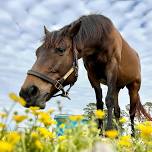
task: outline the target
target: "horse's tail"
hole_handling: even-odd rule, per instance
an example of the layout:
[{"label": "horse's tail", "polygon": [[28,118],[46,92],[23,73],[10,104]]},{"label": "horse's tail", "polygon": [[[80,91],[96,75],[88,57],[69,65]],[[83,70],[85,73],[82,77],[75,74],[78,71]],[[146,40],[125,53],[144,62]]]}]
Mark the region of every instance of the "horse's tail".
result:
[{"label": "horse's tail", "polygon": [[143,114],[145,118],[149,120],[150,121],[152,121],[152,118],[149,113],[148,114],[144,107],[141,103],[140,98],[139,99],[137,106],[137,110],[136,108],[137,111],[140,115]]}]

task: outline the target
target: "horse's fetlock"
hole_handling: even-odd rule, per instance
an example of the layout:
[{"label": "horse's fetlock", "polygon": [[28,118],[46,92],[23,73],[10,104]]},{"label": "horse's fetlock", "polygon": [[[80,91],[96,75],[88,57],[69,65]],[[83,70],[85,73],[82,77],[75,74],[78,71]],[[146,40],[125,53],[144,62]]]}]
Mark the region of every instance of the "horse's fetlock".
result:
[{"label": "horse's fetlock", "polygon": [[106,107],[109,108],[113,108],[114,106],[113,102],[109,100],[107,100],[106,103]]},{"label": "horse's fetlock", "polygon": [[114,109],[114,114],[116,118],[120,118],[120,111],[115,111]]},{"label": "horse's fetlock", "polygon": [[97,109],[99,109],[103,110],[104,103],[101,101],[97,101],[97,105],[96,103],[97,107]]}]

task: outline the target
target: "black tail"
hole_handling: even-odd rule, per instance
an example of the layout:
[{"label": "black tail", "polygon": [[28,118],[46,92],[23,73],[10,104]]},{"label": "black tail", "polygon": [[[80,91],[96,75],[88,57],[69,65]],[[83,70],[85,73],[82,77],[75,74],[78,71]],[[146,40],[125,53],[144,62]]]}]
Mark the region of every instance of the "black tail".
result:
[{"label": "black tail", "polygon": [[147,120],[148,119],[150,121],[152,121],[152,116],[151,118],[150,114],[147,113],[145,109],[141,103],[140,98],[137,106],[136,108],[138,109],[136,109],[140,115],[143,114]]}]

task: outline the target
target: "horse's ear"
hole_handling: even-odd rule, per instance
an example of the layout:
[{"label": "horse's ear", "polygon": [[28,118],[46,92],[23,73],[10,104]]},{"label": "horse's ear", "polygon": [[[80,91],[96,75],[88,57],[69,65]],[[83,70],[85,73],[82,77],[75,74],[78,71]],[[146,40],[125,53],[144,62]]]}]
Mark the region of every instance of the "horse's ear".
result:
[{"label": "horse's ear", "polygon": [[44,27],[44,31],[45,35],[48,35],[49,33],[49,31],[46,27],[45,25]]},{"label": "horse's ear", "polygon": [[78,32],[81,26],[81,21],[79,20],[71,24],[68,30],[68,34],[71,38],[75,36]]}]

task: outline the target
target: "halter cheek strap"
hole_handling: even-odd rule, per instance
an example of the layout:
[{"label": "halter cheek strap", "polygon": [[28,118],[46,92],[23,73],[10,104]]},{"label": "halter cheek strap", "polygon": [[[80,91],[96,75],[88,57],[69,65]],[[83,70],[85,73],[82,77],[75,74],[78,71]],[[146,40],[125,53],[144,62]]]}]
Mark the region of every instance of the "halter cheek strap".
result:
[{"label": "halter cheek strap", "polygon": [[65,92],[63,84],[68,77],[74,72],[75,72],[75,77],[77,81],[78,73],[78,59],[77,52],[76,48],[72,51],[74,51],[74,58],[73,65],[70,69],[62,78],[58,80],[54,80],[43,74],[39,72],[32,70],[28,70],[27,74],[30,75],[36,76],[37,77],[47,82],[51,83],[54,87],[60,91],[62,91],[62,93],[61,94],[57,94],[51,97],[61,96],[64,97],[68,97],[66,98],[70,99],[68,95],[69,92],[71,88],[74,84],[75,82],[70,84],[70,86]]}]

